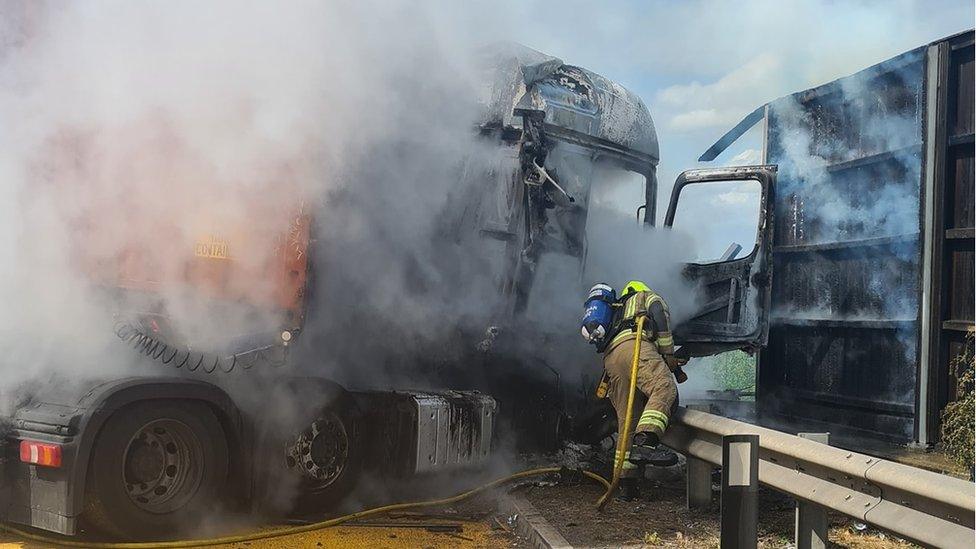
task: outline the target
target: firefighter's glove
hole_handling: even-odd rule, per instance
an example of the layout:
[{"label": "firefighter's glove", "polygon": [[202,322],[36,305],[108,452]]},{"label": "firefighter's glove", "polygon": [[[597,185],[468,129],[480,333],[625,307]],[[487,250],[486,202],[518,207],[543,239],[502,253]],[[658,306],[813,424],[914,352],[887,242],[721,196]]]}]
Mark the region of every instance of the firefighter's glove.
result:
[{"label": "firefighter's glove", "polygon": [[677,383],[679,384],[683,383],[688,380],[688,376],[682,369],[679,365],[673,372]]}]

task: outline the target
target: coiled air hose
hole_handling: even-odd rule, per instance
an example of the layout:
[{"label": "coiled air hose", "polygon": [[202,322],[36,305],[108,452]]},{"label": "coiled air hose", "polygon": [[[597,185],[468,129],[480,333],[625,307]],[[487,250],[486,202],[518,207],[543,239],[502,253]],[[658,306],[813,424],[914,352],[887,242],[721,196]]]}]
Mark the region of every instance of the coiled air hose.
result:
[{"label": "coiled air hose", "polygon": [[618,486],[625,458],[630,449],[632,441],[630,434],[636,390],[636,381],[639,362],[645,315],[639,315],[636,321],[636,331],[637,335],[631,367],[628,399],[624,425],[618,437],[611,483],[607,486],[607,490],[596,503],[598,510],[603,509]]},{"label": "coiled air hose", "polygon": [[209,374],[219,371],[228,375],[238,366],[247,371],[254,365],[256,360],[261,359],[273,367],[281,367],[284,361],[277,361],[268,357],[266,353],[273,349],[276,345],[268,345],[228,356],[224,356],[173,346],[158,339],[125,322],[118,322],[115,327],[115,333],[124,342],[140,353],[154,360],[177,369],[184,368],[190,372],[201,370]]},{"label": "coiled air hose", "polygon": [[[566,471],[558,466],[521,471],[495,480],[454,496],[417,502],[398,503],[361,511],[319,522],[305,525],[272,529],[255,533],[204,539],[157,542],[136,542],[104,543],[65,540],[27,532],[7,524],[0,524],[0,529],[35,542],[46,543],[62,547],[78,547],[94,549],[159,549],[196,547],[247,542],[309,532],[336,526],[349,521],[373,516],[391,511],[447,505],[461,501],[484,491],[523,478]],[[609,489],[610,483],[601,476],[593,472],[583,470],[582,474],[600,483]]]}]

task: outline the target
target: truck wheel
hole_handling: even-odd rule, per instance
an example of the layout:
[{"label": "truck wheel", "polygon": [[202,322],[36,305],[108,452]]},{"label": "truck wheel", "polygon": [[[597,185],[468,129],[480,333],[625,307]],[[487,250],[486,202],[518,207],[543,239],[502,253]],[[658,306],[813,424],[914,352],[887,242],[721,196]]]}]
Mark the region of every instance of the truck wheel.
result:
[{"label": "truck wheel", "polygon": [[340,402],[326,408],[300,433],[285,448],[285,460],[287,468],[301,477],[297,502],[299,508],[325,508],[334,507],[353,489],[360,475],[364,458],[359,416],[353,403],[343,397]]},{"label": "truck wheel", "polygon": [[203,402],[160,400],[140,403],[114,414],[107,422],[95,441],[87,479],[85,517],[88,523],[105,533],[125,538],[160,538],[191,527],[213,512],[213,504],[218,501],[227,481],[229,465],[226,437],[214,413]]}]

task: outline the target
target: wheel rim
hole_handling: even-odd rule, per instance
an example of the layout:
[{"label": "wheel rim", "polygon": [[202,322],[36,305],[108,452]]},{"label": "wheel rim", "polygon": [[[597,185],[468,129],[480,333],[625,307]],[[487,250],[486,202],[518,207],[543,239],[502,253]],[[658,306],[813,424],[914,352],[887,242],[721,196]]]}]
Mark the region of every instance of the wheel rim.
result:
[{"label": "wheel rim", "polygon": [[184,423],[171,419],[159,419],[146,424],[132,436],[125,450],[122,471],[122,480],[128,497],[139,508],[145,511],[158,514],[169,513],[184,507],[198,491],[202,477],[202,447],[194,432]]},{"label": "wheel rim", "polygon": [[332,412],[315,421],[299,435],[293,444],[286,448],[286,462],[289,468],[298,472],[302,475],[307,488],[313,491],[324,489],[334,483],[342,474],[346,468],[349,455],[349,438],[344,423]]}]

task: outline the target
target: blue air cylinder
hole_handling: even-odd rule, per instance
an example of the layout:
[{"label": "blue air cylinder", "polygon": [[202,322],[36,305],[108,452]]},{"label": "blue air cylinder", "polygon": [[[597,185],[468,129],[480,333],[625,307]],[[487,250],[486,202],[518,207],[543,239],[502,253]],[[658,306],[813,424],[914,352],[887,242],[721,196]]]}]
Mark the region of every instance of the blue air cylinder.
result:
[{"label": "blue air cylinder", "polygon": [[613,309],[612,305],[617,298],[614,289],[605,283],[598,283],[592,287],[584,306],[584,312],[581,322],[581,333],[584,339],[593,344],[599,344],[609,333],[613,319]]}]

